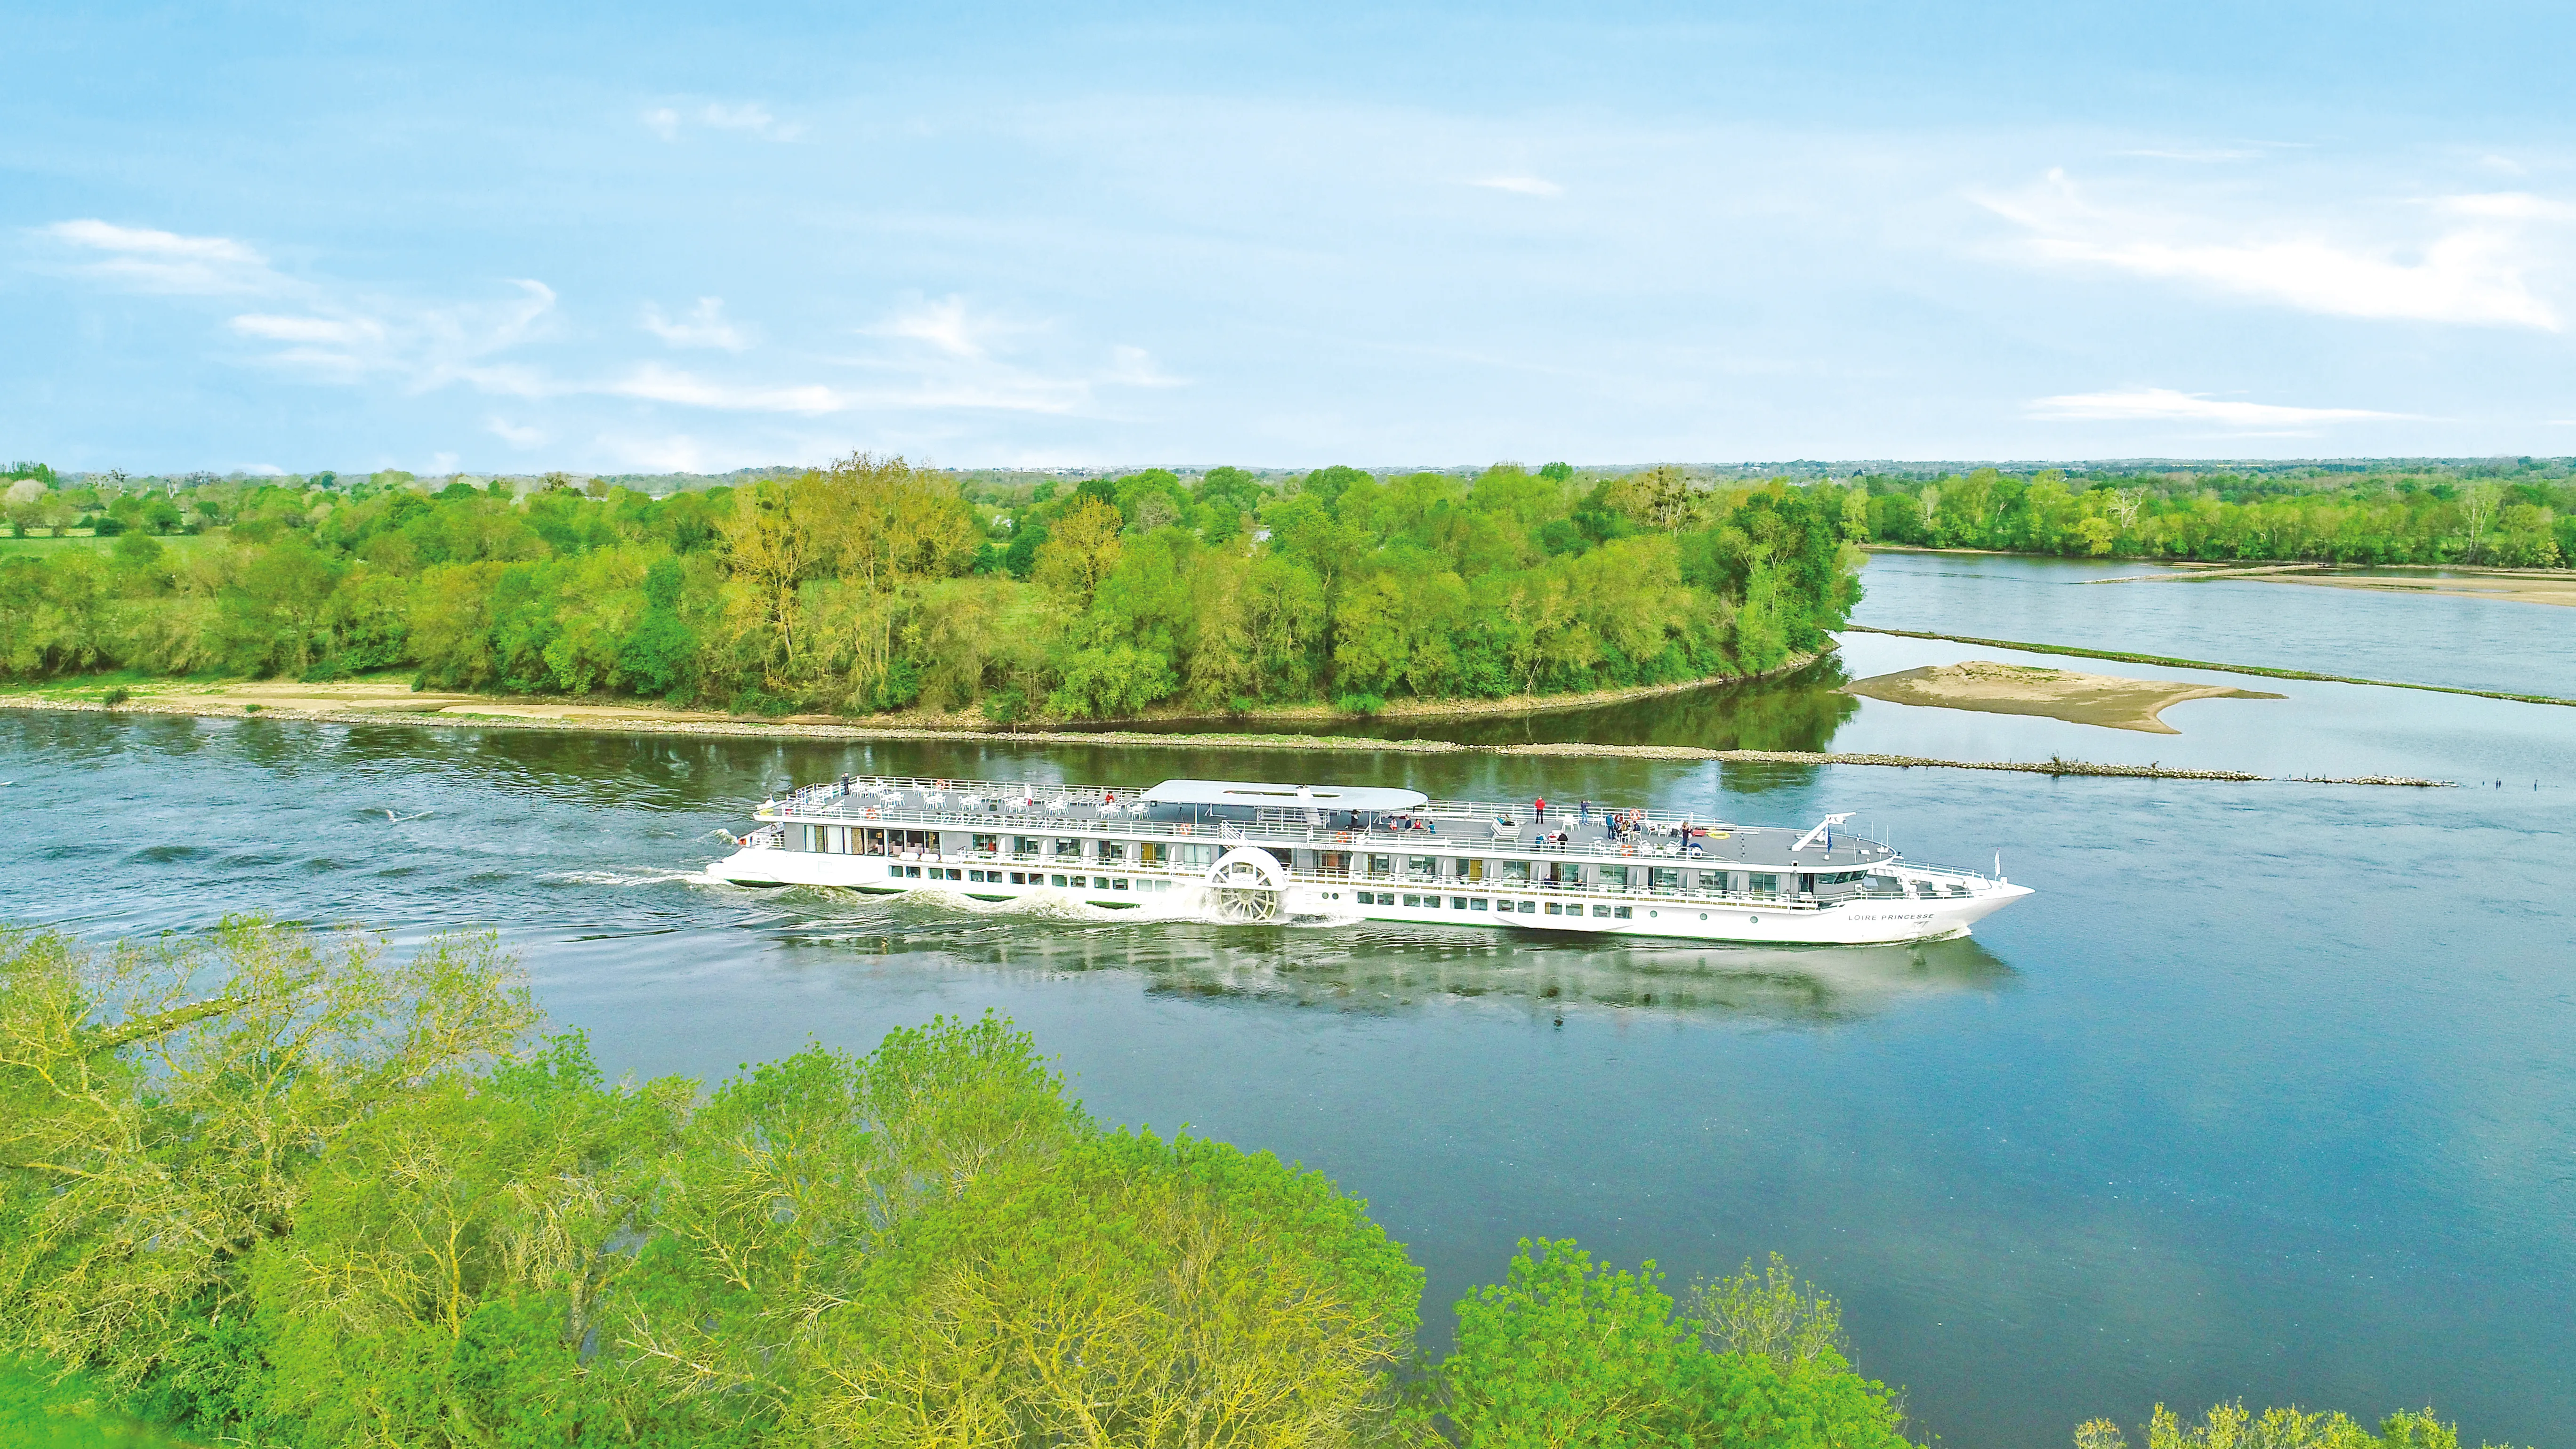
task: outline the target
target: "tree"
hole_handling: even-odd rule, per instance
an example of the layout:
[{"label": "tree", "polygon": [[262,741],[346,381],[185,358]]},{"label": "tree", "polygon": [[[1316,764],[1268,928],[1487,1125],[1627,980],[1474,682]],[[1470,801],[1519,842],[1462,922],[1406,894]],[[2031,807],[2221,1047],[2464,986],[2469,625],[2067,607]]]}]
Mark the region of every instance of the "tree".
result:
[{"label": "tree", "polygon": [[1896,1410],[1882,1385],[1859,1378],[1830,1347],[1791,1370],[1760,1354],[1711,1351],[1694,1320],[1675,1318],[1650,1261],[1634,1273],[1599,1266],[1572,1241],[1522,1241],[1502,1283],[1483,1288],[1458,1303],[1457,1349],[1441,1367],[1446,1409],[1460,1443],[1472,1449],[1598,1445],[1740,1446],[1750,1449],[1904,1449]]},{"label": "tree", "polygon": [[[2383,1420],[2377,1435],[2340,1412],[2303,1413],[2295,1408],[2269,1408],[2257,1417],[2238,1403],[2215,1405],[2198,1425],[2187,1424],[2159,1403],[2146,1430],[2148,1449],[2458,1449],[2457,1427],[2440,1422],[2429,1408],[2419,1412],[2400,1411]],[[2126,1449],[2125,1437],[2111,1420],[2097,1419],[2079,1426],[2074,1436],[2077,1449]]]},{"label": "tree", "polygon": [[1100,583],[1117,562],[1122,548],[1119,536],[1124,524],[1116,508],[1095,498],[1085,498],[1057,519],[1046,542],[1037,549],[1032,576],[1035,582],[1060,594],[1075,611],[1087,609]]},{"label": "tree", "polygon": [[442,937],[398,963],[371,937],[314,938],[252,919],[230,918],[210,937],[95,956],[63,937],[11,931],[0,942],[0,1259],[0,1348],[95,1368],[127,1386],[189,1352],[191,1311],[248,1308],[242,1262],[261,1245],[294,1228],[312,1164],[340,1138],[415,1084],[488,1062],[515,1043],[536,1017],[524,984],[488,937]]},{"label": "tree", "polygon": [[1353,1443],[1394,1416],[1387,1374],[1411,1342],[1421,1275],[1355,1204],[1320,1177],[1217,1143],[1122,1133],[1075,1148],[1058,1161],[1000,1170],[908,1223],[868,1265],[854,1298],[822,1319],[816,1353],[831,1375],[798,1419],[832,1442],[1035,1446],[1074,1443],[1162,1446]]}]

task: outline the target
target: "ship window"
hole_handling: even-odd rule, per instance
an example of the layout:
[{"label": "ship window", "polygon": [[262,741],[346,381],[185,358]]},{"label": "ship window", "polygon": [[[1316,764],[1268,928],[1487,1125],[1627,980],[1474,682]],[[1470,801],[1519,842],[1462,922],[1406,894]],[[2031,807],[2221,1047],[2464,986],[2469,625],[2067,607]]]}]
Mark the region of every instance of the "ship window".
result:
[{"label": "ship window", "polygon": [[1564,908],[1560,903],[1551,901],[1545,904],[1545,914],[1553,916],[1562,914]]},{"label": "ship window", "polygon": [[796,848],[802,851],[813,852],[819,849],[818,842],[822,827],[806,825],[798,827],[794,838],[798,841]]},{"label": "ship window", "polygon": [[1450,908],[1458,910],[1468,909],[1469,903],[1468,898],[1453,897],[1449,899]]},{"label": "ship window", "polygon": [[1749,878],[1749,889],[1751,894],[1758,896],[1772,896],[1777,894],[1779,889],[1779,878],[1777,874],[1765,873],[1750,873]]},{"label": "ship window", "polygon": [[1659,893],[1678,892],[1681,888],[1681,870],[1677,868],[1653,867],[1648,871],[1652,890]]},{"label": "ship window", "polygon": [[1368,857],[1368,874],[1373,877],[1385,878],[1392,875],[1392,856],[1380,854],[1373,854]]},{"label": "ship window", "polygon": [[1622,865],[1602,865],[1597,868],[1601,885],[1605,889],[1625,889],[1629,882],[1630,867]]},{"label": "ship window", "polygon": [[1024,837],[1015,837],[1013,844],[1014,858],[1022,860],[1034,860],[1039,856],[1040,843],[1036,838]]},{"label": "ship window", "polygon": [[1537,905],[1535,901],[1525,899],[1518,902],[1518,913],[1525,914],[1536,914]]},{"label": "ship window", "polygon": [[988,855],[998,854],[1000,836],[987,834],[977,834],[972,837],[972,848],[975,852]]},{"label": "ship window", "polygon": [[1501,878],[1507,883],[1526,883],[1530,878],[1530,862],[1526,860],[1503,860],[1501,864]]},{"label": "ship window", "polygon": [[1098,859],[1103,862],[1114,863],[1123,863],[1127,856],[1127,846],[1125,842],[1113,840],[1103,840],[1098,843]]},{"label": "ship window", "polygon": [[1610,914],[1610,908],[1605,905],[1593,905],[1591,909],[1592,915],[1597,918],[1607,918]]},{"label": "ship window", "polygon": [[1057,860],[1078,859],[1082,856],[1082,841],[1078,838],[1057,838],[1054,843],[1053,855]]},{"label": "ship window", "polygon": [[1475,898],[1468,902],[1470,909],[1477,911],[1485,911],[1489,909],[1489,900],[1482,898]]},{"label": "ship window", "polygon": [[1023,885],[1027,883],[1027,875],[1022,872],[1011,872],[1009,876],[1009,883],[1017,885]]},{"label": "ship window", "polygon": [[1418,878],[1431,878],[1437,874],[1437,860],[1432,856],[1409,856],[1407,860],[1407,875]]},{"label": "ship window", "polygon": [[1112,882],[1113,888],[1117,890],[1131,890],[1131,882],[1129,878],[1119,877]]},{"label": "ship window", "polygon": [[1702,871],[1698,873],[1698,888],[1704,892],[1720,892],[1726,888],[1726,872]]},{"label": "ship window", "polygon": [[1634,911],[1628,906],[1618,906],[1614,910],[1615,917],[1621,919],[1631,919]]},{"label": "ship window", "polygon": [[1419,908],[1423,899],[1417,894],[1408,894],[1402,897],[1402,906]]},{"label": "ship window", "polygon": [[1049,879],[1050,886],[1061,888],[1067,886],[1067,877],[1061,874],[1054,874]]},{"label": "ship window", "polygon": [[1183,867],[1198,869],[1204,869],[1213,865],[1219,855],[1219,848],[1211,844],[1189,844],[1178,847]]}]

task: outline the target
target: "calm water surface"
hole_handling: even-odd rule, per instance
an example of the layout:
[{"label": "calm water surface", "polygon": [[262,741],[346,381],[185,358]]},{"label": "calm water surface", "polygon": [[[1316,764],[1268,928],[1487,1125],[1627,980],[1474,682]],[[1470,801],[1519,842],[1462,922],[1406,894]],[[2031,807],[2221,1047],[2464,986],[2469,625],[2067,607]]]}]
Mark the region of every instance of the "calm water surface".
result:
[{"label": "calm water surface", "polygon": [[[2265,681],[2288,699],[2199,701],[2171,712],[2179,737],[1927,710],[1830,694],[1836,677],[1994,652],[1853,635],[1844,660],[1797,686],[1593,721],[1602,736],[1742,737],[1948,755],[2206,760],[2281,773],[2398,772],[2486,782],[2447,791],[2094,780],[1855,768],[1746,771],[1629,760],[921,745],[867,747],[30,714],[0,717],[0,898],[10,915],[102,936],[202,926],[233,909],[381,925],[408,939],[448,925],[499,926],[524,955],[553,1014],[588,1028],[612,1068],[714,1076],[813,1039],[862,1049],[893,1025],[995,1007],[1033,1031],[1103,1118],[1197,1131],[1306,1161],[1355,1191],[1431,1273],[1428,1339],[1445,1341],[1448,1301],[1496,1274],[1519,1236],[1572,1236],[1621,1262],[1652,1256],[1679,1280],[1779,1249],[1843,1300],[1860,1365],[1907,1390],[1920,1429],[1959,1445],[2062,1446],[2079,1419],[2231,1398],[2347,1407],[2366,1416],[2430,1401],[2488,1440],[2564,1444],[2576,1411],[2576,1063],[2576,838],[2576,710]],[[1916,857],[2004,868],[2040,891],[1964,940],[1911,949],[1764,951],[1667,944],[1597,945],[1434,929],[1158,926],[710,887],[689,879],[768,788],[850,770],[1146,783],[1168,775],[1324,776],[1457,794],[1641,802],[1776,822],[1849,808]],[[2568,620],[2549,608],[2271,587],[2247,604],[2216,585],[2154,585],[2164,633],[2126,645],[2231,660],[2274,623],[2273,602],[2523,611],[2491,626],[2509,641]],[[2445,644],[2335,669],[2536,688]],[[2068,629],[1967,622],[1955,578],[1931,627],[2054,641]],[[2003,579],[1997,612],[2053,587],[2082,601],[2131,591]],[[1908,586],[1880,561],[1872,608]],[[2288,639],[2265,661],[2319,667]],[[2377,613],[2332,627],[2378,639]]]}]

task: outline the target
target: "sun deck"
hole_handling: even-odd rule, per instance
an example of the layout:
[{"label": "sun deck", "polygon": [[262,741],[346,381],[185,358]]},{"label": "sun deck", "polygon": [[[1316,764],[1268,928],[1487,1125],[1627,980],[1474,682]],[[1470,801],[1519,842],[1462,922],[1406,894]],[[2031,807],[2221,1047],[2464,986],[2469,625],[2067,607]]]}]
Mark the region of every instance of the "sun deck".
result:
[{"label": "sun deck", "polygon": [[1435,801],[1410,791],[1193,781],[1167,782],[1151,790],[1038,783],[865,777],[806,787],[760,808],[763,821],[909,830],[1036,834],[1058,832],[1141,840],[1218,840],[1291,849],[1614,860],[1663,857],[1772,871],[1838,873],[1866,869],[1894,858],[1890,848],[1849,832],[1752,827],[1675,812],[1551,805],[1541,821],[1532,802]]}]

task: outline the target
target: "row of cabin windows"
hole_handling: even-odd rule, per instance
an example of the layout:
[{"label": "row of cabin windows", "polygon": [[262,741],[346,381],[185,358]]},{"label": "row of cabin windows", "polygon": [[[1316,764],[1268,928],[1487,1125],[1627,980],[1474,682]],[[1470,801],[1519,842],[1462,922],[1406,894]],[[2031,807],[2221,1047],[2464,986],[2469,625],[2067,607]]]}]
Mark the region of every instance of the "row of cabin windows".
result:
[{"label": "row of cabin windows", "polygon": [[[1544,914],[1550,916],[1583,916],[1587,908],[1584,903],[1449,896],[1430,894],[1359,891],[1354,893],[1355,902],[1364,905],[1397,906],[1425,909],[1445,909],[1506,914]],[[1589,907],[1591,916],[1604,919],[1632,919],[1634,907],[1623,905],[1596,904]]]},{"label": "row of cabin windows", "polygon": [[[1363,873],[1373,879],[1488,881],[1507,887],[1546,884],[1614,890],[1641,889],[1656,893],[1703,892],[1776,896],[1782,893],[1784,873],[1712,870],[1683,867],[1380,854],[1320,852],[1316,863],[1323,874]],[[1175,843],[1106,839],[1089,841],[1093,853],[1085,855],[1085,838],[972,835],[973,852],[999,857],[1006,841],[1013,861],[1089,862],[1149,869],[1206,870],[1220,857],[1223,847],[1214,843]],[[833,853],[883,854],[902,849],[940,849],[936,832],[815,825],[801,827],[803,850]],[[1791,888],[1800,892],[1861,882],[1867,871],[1789,874]]]}]

